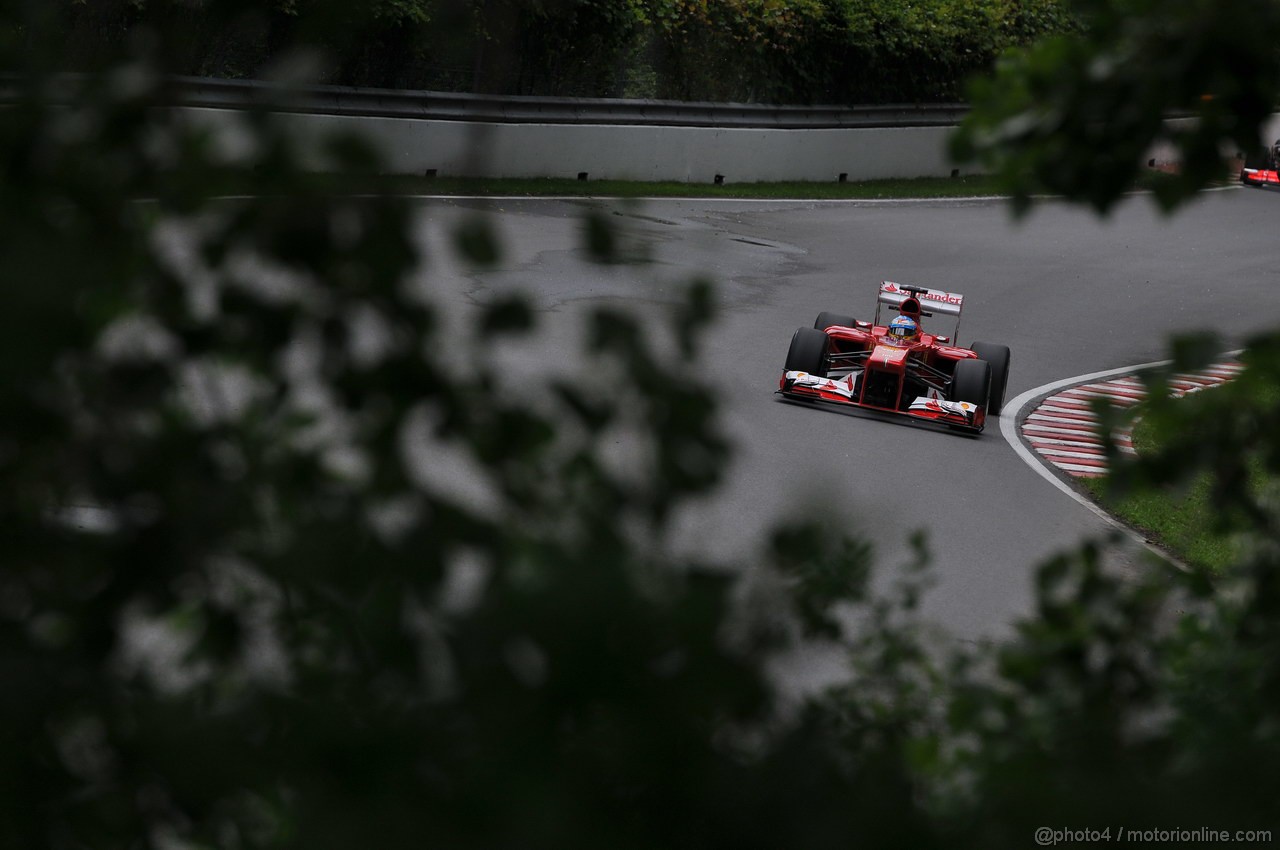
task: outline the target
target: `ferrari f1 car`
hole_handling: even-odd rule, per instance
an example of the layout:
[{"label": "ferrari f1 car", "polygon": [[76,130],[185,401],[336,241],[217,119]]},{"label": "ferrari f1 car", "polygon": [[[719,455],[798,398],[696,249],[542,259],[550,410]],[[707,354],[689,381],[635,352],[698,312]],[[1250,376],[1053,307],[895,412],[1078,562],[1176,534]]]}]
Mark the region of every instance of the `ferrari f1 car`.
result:
[{"label": "ferrari f1 car", "polygon": [[1240,175],[1241,182],[1245,185],[1261,186],[1275,188],[1280,188],[1280,174],[1277,170],[1278,166],[1277,161],[1280,156],[1280,139],[1270,150],[1250,153],[1245,159]]},{"label": "ferrari f1 car", "polygon": [[[874,321],[867,322],[831,312],[820,312],[812,327],[800,327],[792,337],[778,391],[786,398],[857,407],[940,423],[962,431],[981,433],[989,416],[998,416],[1003,406],[1010,359],[1008,346],[975,341],[969,349],[955,344],[964,298],[960,294],[884,281],[879,288]],[[955,318],[950,337],[923,331],[920,322],[937,314]],[[881,307],[889,307],[900,315],[881,325]]]}]

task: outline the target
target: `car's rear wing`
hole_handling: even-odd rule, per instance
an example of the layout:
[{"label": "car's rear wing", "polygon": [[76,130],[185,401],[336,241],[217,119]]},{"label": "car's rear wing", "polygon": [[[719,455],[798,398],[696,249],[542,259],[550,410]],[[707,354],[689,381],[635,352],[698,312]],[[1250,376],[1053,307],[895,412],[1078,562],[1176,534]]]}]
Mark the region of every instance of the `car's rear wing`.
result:
[{"label": "car's rear wing", "polygon": [[951,336],[948,341],[956,341],[964,298],[961,294],[921,287],[900,284],[890,281],[882,281],[877,296],[875,324],[880,325],[880,311],[883,304],[901,311],[902,305],[910,299],[914,300],[919,305],[919,316],[930,317],[937,314],[955,317],[955,325]]}]

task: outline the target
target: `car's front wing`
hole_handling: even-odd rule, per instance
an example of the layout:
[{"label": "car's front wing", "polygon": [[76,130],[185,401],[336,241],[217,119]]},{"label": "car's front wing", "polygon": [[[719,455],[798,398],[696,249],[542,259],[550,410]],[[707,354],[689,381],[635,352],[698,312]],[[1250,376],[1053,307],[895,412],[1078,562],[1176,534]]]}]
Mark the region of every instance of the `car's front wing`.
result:
[{"label": "car's front wing", "polygon": [[827,378],[800,371],[787,371],[781,378],[778,392],[787,397],[847,405],[880,412],[891,413],[977,431],[981,431],[985,424],[985,409],[970,402],[952,401],[937,397],[923,396],[915,398],[904,410],[860,403],[857,392],[860,371],[841,378]]},{"label": "car's front wing", "polygon": [[1273,169],[1260,169],[1247,167],[1242,169],[1241,174],[1241,179],[1245,184],[1280,187],[1280,172]]}]

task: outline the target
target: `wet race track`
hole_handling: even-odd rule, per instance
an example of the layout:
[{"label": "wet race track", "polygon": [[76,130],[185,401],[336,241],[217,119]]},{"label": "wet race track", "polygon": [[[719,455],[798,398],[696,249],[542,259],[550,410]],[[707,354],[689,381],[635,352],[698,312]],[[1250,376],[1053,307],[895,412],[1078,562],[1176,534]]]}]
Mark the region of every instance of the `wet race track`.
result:
[{"label": "wet race track", "polygon": [[[1260,235],[1280,209],[1280,193],[1232,188],[1208,194],[1173,218],[1163,217],[1146,197],[1132,198],[1106,220],[1056,203],[1042,204],[1021,222],[1014,222],[1002,201],[863,202],[528,200],[423,200],[431,289],[459,315],[513,288],[532,295],[542,323],[539,342],[510,357],[510,369],[531,374],[582,367],[577,330],[585,308],[608,302],[658,316],[686,280],[701,275],[716,280],[719,311],[701,364],[736,448],[734,464],[719,494],[684,518],[687,545],[730,556],[747,551],[778,516],[811,513],[873,541],[881,575],[889,575],[910,557],[909,535],[916,528],[927,532],[936,584],[925,605],[928,616],[959,636],[997,635],[1030,607],[1033,567],[1044,558],[1109,530],[1100,517],[1045,481],[1014,452],[994,419],[978,439],[859,412],[787,404],[773,395],[791,333],[824,309],[870,319],[880,279],[962,292],[966,298],[959,343],[982,340],[1011,346],[1012,364],[1006,399],[1060,379],[1163,359],[1169,334],[1196,329],[1216,329],[1231,343],[1280,323],[1280,272],[1274,240]],[[458,222],[481,211],[491,216],[506,249],[497,268],[477,273],[448,258],[446,236]],[[622,229],[622,249],[651,263],[600,267],[582,260],[580,216],[595,207]],[[1142,554],[1136,549],[1115,558],[1118,569],[1134,568]]]}]

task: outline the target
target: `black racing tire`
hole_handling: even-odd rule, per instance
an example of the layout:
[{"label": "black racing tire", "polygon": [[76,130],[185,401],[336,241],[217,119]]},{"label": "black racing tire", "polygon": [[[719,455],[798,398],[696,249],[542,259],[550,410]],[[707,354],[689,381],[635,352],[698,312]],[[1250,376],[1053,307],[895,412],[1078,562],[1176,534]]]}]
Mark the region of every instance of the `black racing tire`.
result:
[{"label": "black racing tire", "polygon": [[950,400],[968,402],[989,408],[988,402],[991,392],[991,366],[983,359],[965,359],[957,362],[953,375],[950,396]]},{"label": "black racing tire", "polygon": [[991,381],[989,400],[986,411],[989,416],[999,416],[1002,410],[1006,393],[1010,359],[1010,350],[1008,346],[982,342],[974,342],[971,349],[977,354],[979,359],[984,360],[990,365]]},{"label": "black racing tire", "polygon": [[785,360],[784,371],[802,371],[821,377],[826,377],[829,343],[829,337],[822,331],[815,328],[798,328],[793,336]]},{"label": "black racing tire", "polygon": [[825,311],[818,314],[813,326],[816,330],[824,330],[828,327],[835,325],[850,327],[855,326],[856,320],[851,316]]}]

